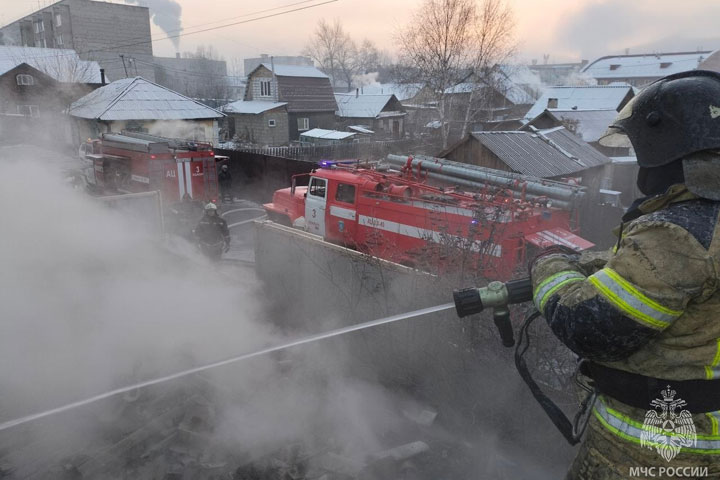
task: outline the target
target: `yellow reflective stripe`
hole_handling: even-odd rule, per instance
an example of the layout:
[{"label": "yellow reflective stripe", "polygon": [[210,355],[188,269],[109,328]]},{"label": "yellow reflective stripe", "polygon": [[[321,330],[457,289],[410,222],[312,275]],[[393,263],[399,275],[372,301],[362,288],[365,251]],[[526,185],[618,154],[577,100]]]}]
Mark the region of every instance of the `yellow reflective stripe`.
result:
[{"label": "yellow reflective stripe", "polygon": [[534,295],[534,302],[537,308],[542,312],[547,301],[559,288],[569,283],[585,280],[585,276],[574,270],[565,270],[552,275],[540,283],[535,290]]},{"label": "yellow reflective stripe", "polygon": [[711,432],[714,437],[720,434],[719,429],[720,411],[716,411],[714,412],[708,412],[705,414],[709,417],[711,424]]},{"label": "yellow reflective stripe", "polygon": [[720,378],[720,337],[717,341],[717,348],[715,356],[713,360],[710,365],[705,367],[706,373],[706,377],[708,380],[712,380],[716,378]]},{"label": "yellow reflective stripe", "polygon": [[[631,419],[612,409],[608,408],[602,398],[593,408],[593,414],[604,427],[612,433],[619,437],[636,444],[641,444],[641,435],[645,429],[643,425]],[[686,452],[705,454],[715,454],[720,453],[720,437],[711,435],[697,435],[696,448],[690,448],[684,447],[682,450]],[[684,437],[684,435],[666,432],[665,436],[673,436]],[[665,445],[652,442],[646,442],[646,444],[663,447]]]},{"label": "yellow reflective stripe", "polygon": [[667,328],[672,321],[681,316],[683,312],[670,309],[661,305],[644,295],[612,269],[605,268],[588,277],[590,281],[604,297],[619,309],[632,318],[654,328],[661,329]]}]

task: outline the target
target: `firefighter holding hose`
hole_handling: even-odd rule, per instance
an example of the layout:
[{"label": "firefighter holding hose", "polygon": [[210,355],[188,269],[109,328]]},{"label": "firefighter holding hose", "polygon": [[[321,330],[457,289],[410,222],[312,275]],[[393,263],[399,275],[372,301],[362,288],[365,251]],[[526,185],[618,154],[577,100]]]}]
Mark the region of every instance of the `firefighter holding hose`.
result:
[{"label": "firefighter holding hose", "polygon": [[593,407],[586,437],[566,479],[574,480],[664,477],[720,478],[720,230],[718,219],[720,211],[720,73],[691,71],[665,77],[646,87],[621,111],[601,143],[608,146],[621,146],[628,140],[634,148],[640,168],[636,184],[646,197],[636,200],[623,217],[616,246],[607,255],[581,254],[562,247],[549,247],[530,264],[534,303],[557,337],[584,360],[582,368],[598,395]]},{"label": "firefighter holding hose", "polygon": [[196,227],[193,231],[200,249],[209,259],[217,261],[221,258],[223,251],[227,252],[229,250],[230,240],[231,239],[227,223],[218,213],[218,208],[215,203],[209,202],[204,208],[204,214]]}]

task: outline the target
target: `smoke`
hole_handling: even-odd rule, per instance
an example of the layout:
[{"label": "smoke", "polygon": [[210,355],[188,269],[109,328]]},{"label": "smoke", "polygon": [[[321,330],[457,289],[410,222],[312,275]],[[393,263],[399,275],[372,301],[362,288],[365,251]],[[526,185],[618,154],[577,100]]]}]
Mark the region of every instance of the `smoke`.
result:
[{"label": "smoke", "polygon": [[[153,22],[165,32],[169,36],[175,36],[181,33],[182,29],[182,19],[181,21],[182,6],[174,0],[125,0],[126,3],[149,7]],[[179,48],[179,38],[176,37],[171,39],[176,50]]]}]

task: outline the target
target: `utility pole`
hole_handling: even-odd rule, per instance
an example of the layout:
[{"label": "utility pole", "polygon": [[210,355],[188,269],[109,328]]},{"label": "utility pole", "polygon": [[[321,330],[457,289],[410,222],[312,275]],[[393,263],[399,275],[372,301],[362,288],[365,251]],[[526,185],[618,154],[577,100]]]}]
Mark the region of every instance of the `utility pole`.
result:
[{"label": "utility pole", "polygon": [[129,77],[128,76],[127,68],[125,62],[124,56],[125,55],[121,54],[119,55],[122,61],[125,73],[125,78]]}]

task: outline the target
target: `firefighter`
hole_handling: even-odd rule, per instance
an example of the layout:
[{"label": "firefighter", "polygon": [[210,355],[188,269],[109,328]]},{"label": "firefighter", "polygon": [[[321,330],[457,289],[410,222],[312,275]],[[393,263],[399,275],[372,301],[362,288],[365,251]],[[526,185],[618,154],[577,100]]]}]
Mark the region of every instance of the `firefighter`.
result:
[{"label": "firefighter", "polygon": [[607,146],[625,146],[628,140],[636,152],[639,169],[636,185],[645,196],[635,201],[622,218],[616,246],[605,255],[594,253],[579,254],[565,247],[550,247],[533,260],[531,268],[534,302],[557,337],[583,359],[580,370],[589,377],[589,384],[597,393],[585,439],[566,479],[574,480],[660,477],[664,471],[695,478],[707,471],[705,478],[720,478],[720,229],[717,222],[720,209],[720,73],[693,71],[668,76],[649,85],[624,107],[601,142]]},{"label": "firefighter", "polygon": [[193,231],[201,251],[209,258],[213,260],[219,260],[222,255],[223,251],[227,252],[229,250],[230,238],[228,226],[226,221],[218,215],[218,206],[211,202],[204,207],[204,214],[196,227]]},{"label": "firefighter", "polygon": [[218,175],[218,181],[220,189],[221,197],[223,202],[232,201],[232,196],[231,192],[232,184],[232,178],[231,174],[227,165],[223,165],[219,174]]}]

